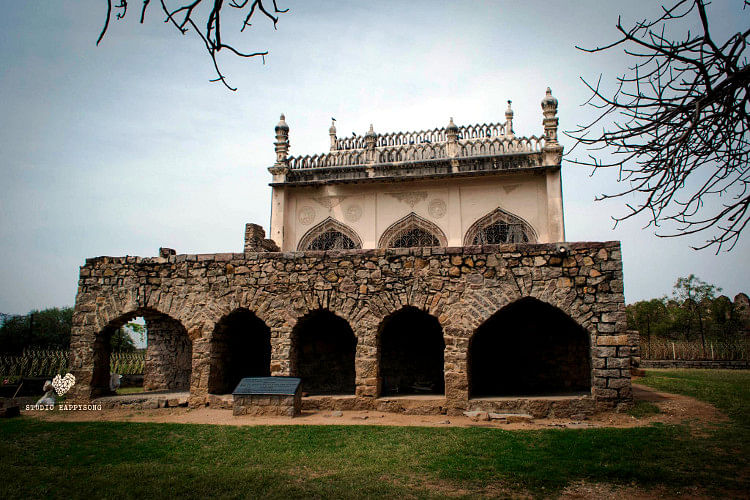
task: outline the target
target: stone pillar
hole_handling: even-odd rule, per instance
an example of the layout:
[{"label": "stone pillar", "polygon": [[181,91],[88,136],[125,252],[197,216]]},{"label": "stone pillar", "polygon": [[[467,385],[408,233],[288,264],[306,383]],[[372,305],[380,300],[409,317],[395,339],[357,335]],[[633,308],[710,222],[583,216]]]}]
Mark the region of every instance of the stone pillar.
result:
[{"label": "stone pillar", "polygon": [[271,326],[271,357],[270,370],[271,376],[295,376],[296,361],[295,357],[296,355],[292,350],[292,338],[291,340],[292,327],[288,325],[283,325],[279,326]]},{"label": "stone pillar", "polygon": [[444,357],[445,395],[449,407],[456,409],[465,409],[469,398],[468,366],[467,364],[469,340],[471,332],[456,328],[446,327],[444,331],[444,337],[446,345]]},{"label": "stone pillar", "polygon": [[564,220],[564,215],[562,193],[561,170],[559,169],[551,169],[546,172],[547,213],[548,233],[548,242],[553,243],[565,241]]},{"label": "stone pillar", "polygon": [[373,398],[379,395],[381,387],[381,382],[379,374],[379,368],[377,342],[377,325],[368,322],[364,324],[360,323],[357,327],[353,329],[358,338],[356,350],[355,366],[356,376],[355,380],[356,386],[356,395],[359,397],[369,397]]},{"label": "stone pillar", "polygon": [[286,180],[286,174],[288,171],[288,162],[287,157],[289,149],[289,128],[285,120],[285,116],[282,114],[279,122],[275,128],[276,137],[275,148],[277,159],[275,165],[267,170],[273,175],[273,181],[272,194],[270,238],[283,250],[285,246],[283,230],[285,205],[284,194],[284,187],[277,184],[283,184]]},{"label": "stone pillar", "polygon": [[271,229],[270,238],[278,245],[281,250],[289,250],[288,245],[284,238],[285,197],[285,192],[283,187],[279,186],[274,186],[272,190],[271,223]]},{"label": "stone pillar", "polygon": [[565,241],[563,211],[561,171],[559,168],[561,161],[563,149],[557,139],[558,120],[557,116],[558,100],[552,96],[551,89],[547,88],[545,97],[542,102],[544,134],[545,144],[542,150],[542,165],[547,166],[558,166],[557,170],[547,172],[547,177],[546,181],[549,242],[556,242]]}]

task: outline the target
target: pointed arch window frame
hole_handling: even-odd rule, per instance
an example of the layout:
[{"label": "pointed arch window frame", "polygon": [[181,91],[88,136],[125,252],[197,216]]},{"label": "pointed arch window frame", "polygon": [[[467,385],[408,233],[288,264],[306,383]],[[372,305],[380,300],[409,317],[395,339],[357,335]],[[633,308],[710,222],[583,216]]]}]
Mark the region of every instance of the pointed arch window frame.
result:
[{"label": "pointed arch window frame", "polygon": [[419,216],[416,213],[412,212],[390,225],[382,234],[379,239],[378,248],[397,248],[390,245],[396,239],[400,237],[406,232],[412,229],[419,229],[432,235],[438,242],[438,247],[447,247],[447,240],[446,234],[437,225],[430,221]]},{"label": "pointed arch window frame", "polygon": [[297,246],[298,251],[325,251],[323,250],[313,250],[308,248],[317,238],[330,231],[338,232],[350,239],[354,244],[353,249],[337,249],[333,248],[328,250],[349,250],[362,248],[362,241],[358,234],[352,228],[341,222],[331,217],[329,217],[324,220],[307,231],[300,240]]},{"label": "pointed arch window frame", "polygon": [[532,225],[522,218],[499,207],[497,207],[474,222],[466,232],[463,240],[464,246],[474,246],[478,244],[489,244],[487,243],[474,243],[474,241],[482,230],[498,222],[503,222],[509,225],[520,225],[528,240],[527,242],[515,242],[518,243],[528,243],[532,244],[538,242],[538,235]]}]

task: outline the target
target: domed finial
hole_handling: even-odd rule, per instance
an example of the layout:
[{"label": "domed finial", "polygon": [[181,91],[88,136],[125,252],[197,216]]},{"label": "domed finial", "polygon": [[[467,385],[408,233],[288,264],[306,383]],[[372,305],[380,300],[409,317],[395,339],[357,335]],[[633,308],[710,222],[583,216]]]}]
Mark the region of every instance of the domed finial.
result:
[{"label": "domed finial", "polygon": [[552,108],[556,109],[558,105],[557,99],[552,96],[551,88],[550,90],[549,86],[546,90],[546,94],[541,103],[543,109],[548,108]]},{"label": "domed finial", "polygon": [[329,134],[335,135],[337,131],[335,125],[335,118],[332,118],[331,126],[330,126],[329,130]]},{"label": "domed finial", "polygon": [[281,130],[288,131],[289,127],[285,121],[285,115],[282,113],[280,116],[280,120],[278,124],[276,125],[275,130],[277,131]]},{"label": "domed finial", "polygon": [[450,117],[449,123],[446,130],[458,132],[458,128],[455,124],[453,120],[453,117]]},{"label": "domed finial", "polygon": [[366,133],[366,137],[373,137],[376,135],[374,131],[373,124],[370,124],[370,126],[368,132]]},{"label": "domed finial", "polygon": [[510,100],[507,101],[508,105],[508,106],[505,113],[506,117],[513,117],[513,113],[514,114],[512,109],[511,106],[512,101]]}]

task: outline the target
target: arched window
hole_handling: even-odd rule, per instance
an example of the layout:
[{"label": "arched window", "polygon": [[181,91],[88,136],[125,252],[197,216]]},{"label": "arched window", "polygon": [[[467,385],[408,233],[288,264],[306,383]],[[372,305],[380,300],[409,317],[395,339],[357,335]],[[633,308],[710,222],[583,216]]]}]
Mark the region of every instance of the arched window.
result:
[{"label": "arched window", "polygon": [[528,223],[519,217],[498,208],[478,220],[470,227],[465,236],[464,241],[464,246],[492,244],[515,243],[535,243],[537,239],[536,233]]},{"label": "arched window", "polygon": [[396,222],[383,232],[379,242],[379,248],[399,248],[422,247],[447,246],[447,239],[444,233],[437,225],[418,216],[413,212]]},{"label": "arched window", "polygon": [[337,250],[356,249],[361,248],[361,240],[355,232],[347,226],[329,217],[325,220],[311,229],[302,237],[298,246],[298,250],[302,251],[313,250]]}]

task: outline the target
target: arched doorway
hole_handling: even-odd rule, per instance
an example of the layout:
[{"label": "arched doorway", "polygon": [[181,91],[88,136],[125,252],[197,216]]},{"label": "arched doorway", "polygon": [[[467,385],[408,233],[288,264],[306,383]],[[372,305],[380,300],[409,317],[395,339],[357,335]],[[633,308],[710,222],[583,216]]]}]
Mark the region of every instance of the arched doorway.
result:
[{"label": "arched doorway", "polygon": [[441,325],[435,317],[424,311],[412,306],[406,306],[385,318],[379,328],[379,343],[380,375],[382,383],[381,396],[387,395],[444,394],[444,354],[445,344]]},{"label": "arched doorway", "polygon": [[307,314],[298,321],[292,332],[292,373],[302,379],[302,390],[309,395],[355,394],[355,360],[357,339],[348,322],[327,309],[318,309]]},{"label": "arched doorway", "polygon": [[146,351],[143,369],[144,389],[148,391],[164,390],[169,391],[189,391],[192,371],[192,343],[184,326],[177,320],[169,316],[150,309],[139,309],[121,316],[112,321],[96,335],[93,348],[94,362],[91,385],[92,397],[112,394],[110,387],[110,375],[119,371],[116,367],[112,370],[115,361],[113,357],[113,338],[123,334],[121,328],[136,318],[141,317],[145,320]]},{"label": "arched doorway", "polygon": [[211,357],[208,392],[214,394],[224,394],[231,393],[242,378],[247,377],[270,376],[271,347],[270,340],[270,328],[252,312],[244,308],[236,310],[225,316],[216,324],[211,341]]},{"label": "arched doorway", "polygon": [[481,325],[470,340],[468,361],[470,397],[532,396],[578,394],[590,392],[591,368],[590,362],[589,333],[560,309],[527,296],[499,310]]}]

